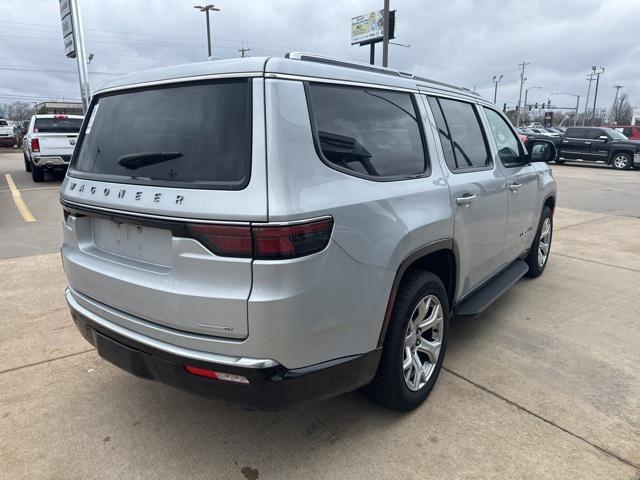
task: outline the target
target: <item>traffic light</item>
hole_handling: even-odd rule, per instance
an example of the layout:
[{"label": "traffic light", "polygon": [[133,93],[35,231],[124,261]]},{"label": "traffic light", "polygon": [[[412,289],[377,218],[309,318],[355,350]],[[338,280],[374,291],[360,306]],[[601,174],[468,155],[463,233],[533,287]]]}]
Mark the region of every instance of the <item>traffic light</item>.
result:
[{"label": "traffic light", "polygon": [[536,111],[538,108],[538,104],[536,101],[535,106]]},{"label": "traffic light", "polygon": [[551,103],[549,99],[547,103],[547,108],[550,109],[551,109]]},{"label": "traffic light", "polygon": [[506,101],[503,105],[503,112],[506,112],[507,108],[507,106]]}]

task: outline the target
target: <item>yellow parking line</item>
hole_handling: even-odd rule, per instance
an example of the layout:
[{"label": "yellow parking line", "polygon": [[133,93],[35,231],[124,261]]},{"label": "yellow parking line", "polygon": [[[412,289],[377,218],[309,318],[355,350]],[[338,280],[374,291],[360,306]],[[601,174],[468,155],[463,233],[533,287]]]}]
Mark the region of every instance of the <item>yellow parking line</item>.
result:
[{"label": "yellow parking line", "polygon": [[5,174],[6,180],[12,195],[16,207],[22,216],[25,222],[36,222],[35,218],[23,200],[20,193],[15,184],[10,174]]}]

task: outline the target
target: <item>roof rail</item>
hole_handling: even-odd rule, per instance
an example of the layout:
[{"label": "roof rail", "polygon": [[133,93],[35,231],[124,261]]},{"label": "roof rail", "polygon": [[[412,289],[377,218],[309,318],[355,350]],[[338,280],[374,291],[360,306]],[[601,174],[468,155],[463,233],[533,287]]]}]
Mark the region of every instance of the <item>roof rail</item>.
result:
[{"label": "roof rail", "polygon": [[335,58],[317,54],[304,52],[288,52],[285,56],[285,58],[314,62],[360,70],[389,75],[410,79],[420,82],[426,82],[464,92],[468,94],[472,94],[479,96],[476,92],[471,91],[470,89],[449,84],[423,77],[418,76],[412,73],[390,68],[373,65],[361,62],[351,61]]}]

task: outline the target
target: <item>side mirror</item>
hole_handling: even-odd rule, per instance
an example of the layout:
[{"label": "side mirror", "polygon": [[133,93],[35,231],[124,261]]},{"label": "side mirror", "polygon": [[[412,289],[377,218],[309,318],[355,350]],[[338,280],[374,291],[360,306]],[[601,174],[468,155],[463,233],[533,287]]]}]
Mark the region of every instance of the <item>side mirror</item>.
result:
[{"label": "side mirror", "polygon": [[557,155],[557,149],[555,145],[552,141],[535,139],[531,139],[527,142],[528,158],[530,162],[543,162],[548,163],[556,159]]},{"label": "side mirror", "polygon": [[609,137],[606,135],[601,135],[597,138],[604,141],[605,143],[609,141]]}]

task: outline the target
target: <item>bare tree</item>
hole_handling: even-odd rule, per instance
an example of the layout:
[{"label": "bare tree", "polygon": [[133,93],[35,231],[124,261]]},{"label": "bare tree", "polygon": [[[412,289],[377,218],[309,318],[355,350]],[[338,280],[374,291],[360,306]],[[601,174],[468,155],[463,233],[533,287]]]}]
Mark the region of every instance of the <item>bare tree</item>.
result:
[{"label": "bare tree", "polygon": [[633,114],[633,108],[629,102],[629,98],[627,93],[622,93],[618,99],[617,106],[615,103],[612,108],[610,117],[613,123],[620,125],[626,125],[630,124]]},{"label": "bare tree", "polygon": [[6,119],[14,121],[19,121],[29,119],[35,112],[34,108],[30,104],[23,102],[17,101],[19,102],[0,104],[0,111],[3,112]]}]

